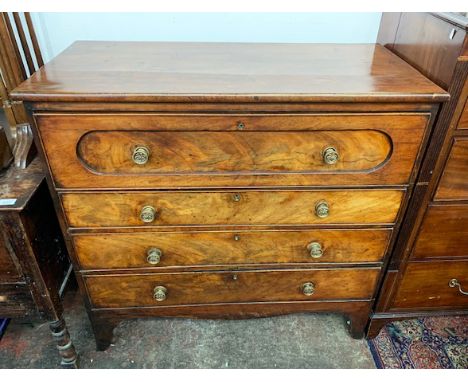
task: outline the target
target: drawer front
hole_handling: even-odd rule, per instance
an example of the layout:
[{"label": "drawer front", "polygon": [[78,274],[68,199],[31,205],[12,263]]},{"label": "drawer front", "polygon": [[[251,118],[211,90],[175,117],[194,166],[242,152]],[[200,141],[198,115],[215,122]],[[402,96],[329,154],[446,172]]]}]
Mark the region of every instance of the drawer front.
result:
[{"label": "drawer front", "polygon": [[461,285],[462,290],[468,293],[468,261],[432,261],[428,262],[409,263],[405,272],[397,294],[395,298],[395,307],[403,309],[408,308],[432,308],[437,309],[444,308],[448,309],[455,308],[464,308],[468,307],[468,295],[464,295],[459,291],[458,286],[451,287],[449,284],[452,279],[456,279]]},{"label": "drawer front", "polygon": [[421,227],[413,252],[413,258],[452,257],[468,257],[468,204],[464,205],[433,205],[429,207]]},{"label": "drawer front", "polygon": [[97,308],[111,308],[168,305],[186,305],[218,303],[290,301],[328,300],[343,299],[371,299],[379,272],[379,268],[369,268],[367,269],[300,270],[264,271],[218,272],[177,273],[99,276],[85,276],[85,281],[93,306]]},{"label": "drawer front", "polygon": [[326,263],[377,262],[381,261],[386,250],[391,232],[390,228],[380,230],[323,230],[289,231],[193,232],[153,232],[121,234],[79,235],[73,236],[73,243],[82,269],[105,269],[147,267],[157,268],[244,264]]},{"label": "drawer front", "polygon": [[14,317],[21,316],[35,310],[35,306],[33,299],[29,290],[26,286],[22,285],[9,284],[5,285],[0,285],[0,317]]},{"label": "drawer front", "polygon": [[[393,223],[396,219],[404,191],[394,190],[353,190],[351,191],[249,191],[227,192],[184,192],[120,193],[66,193],[61,195],[63,205],[70,227],[112,227],[135,226],[244,225],[292,225],[361,223],[359,224]],[[328,216],[319,217],[320,213]]]},{"label": "drawer front", "polygon": [[154,188],[155,184],[163,188],[305,185],[342,185],[407,184],[429,119],[429,114],[409,114],[376,114],[256,115],[189,115],[125,114],[114,115],[38,114],[36,118],[46,154],[57,188]]},{"label": "drawer front", "polygon": [[454,142],[436,193],[435,200],[468,200],[468,139],[457,138]]}]

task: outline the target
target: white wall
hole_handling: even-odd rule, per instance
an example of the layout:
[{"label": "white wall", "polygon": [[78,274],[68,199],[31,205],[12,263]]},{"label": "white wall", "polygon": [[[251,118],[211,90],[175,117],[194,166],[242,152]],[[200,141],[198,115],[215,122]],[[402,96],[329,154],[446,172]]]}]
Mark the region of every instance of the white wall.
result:
[{"label": "white wall", "polygon": [[39,41],[41,45],[46,62],[77,40],[197,41],[258,42],[304,42],[327,43],[375,43],[380,21],[381,13],[32,13]]}]

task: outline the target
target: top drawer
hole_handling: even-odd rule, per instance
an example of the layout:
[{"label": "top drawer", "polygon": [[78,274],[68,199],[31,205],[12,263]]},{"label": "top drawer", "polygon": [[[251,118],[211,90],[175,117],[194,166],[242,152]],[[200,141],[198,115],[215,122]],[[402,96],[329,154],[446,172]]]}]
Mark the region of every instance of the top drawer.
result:
[{"label": "top drawer", "polygon": [[364,185],[393,184],[400,185],[408,183],[430,114],[374,114],[256,115],[183,115],[133,114],[38,114],[36,118],[45,151],[57,188],[163,188],[273,186],[302,185]]}]

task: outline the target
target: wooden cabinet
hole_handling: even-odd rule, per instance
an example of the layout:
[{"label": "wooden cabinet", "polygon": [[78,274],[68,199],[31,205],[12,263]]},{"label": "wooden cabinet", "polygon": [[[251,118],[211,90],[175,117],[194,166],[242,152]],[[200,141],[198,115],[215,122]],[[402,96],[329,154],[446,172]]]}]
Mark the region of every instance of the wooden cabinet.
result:
[{"label": "wooden cabinet", "polygon": [[404,13],[400,14],[384,14],[379,35],[382,43],[427,75],[432,80],[447,89],[451,96],[450,101],[442,106],[429,143],[409,206],[409,212],[405,218],[375,309],[368,331],[370,337],[375,336],[385,323],[393,320],[428,315],[466,314],[468,310],[468,270],[467,266],[468,254],[468,138],[466,108],[468,96],[468,40],[467,35],[468,19],[456,14],[446,13]]},{"label": "wooden cabinet", "polygon": [[62,315],[63,311],[60,295],[70,274],[71,270],[62,234],[54,210],[53,203],[47,188],[41,162],[36,158],[25,170],[12,166],[0,177],[0,317],[24,319],[42,319],[48,321],[60,354],[62,366],[68,368],[77,368],[77,356]]},{"label": "wooden cabinet", "polygon": [[[239,318],[303,312],[339,312],[348,316],[352,336],[362,337],[386,263],[402,221],[437,110],[449,95],[400,59],[379,45],[236,44],[79,42],[64,52],[13,92],[15,99],[27,101],[37,143],[49,169],[48,178],[99,349],[109,346],[114,325],[124,318],[151,316],[210,317]],[[135,62],[144,62],[146,69],[140,72]]]}]

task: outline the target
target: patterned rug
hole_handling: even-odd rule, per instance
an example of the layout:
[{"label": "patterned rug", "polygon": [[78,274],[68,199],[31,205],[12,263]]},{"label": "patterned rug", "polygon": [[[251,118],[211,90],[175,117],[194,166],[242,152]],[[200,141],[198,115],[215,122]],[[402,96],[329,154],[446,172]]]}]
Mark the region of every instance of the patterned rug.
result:
[{"label": "patterned rug", "polygon": [[370,349],[377,367],[394,369],[398,368],[411,369],[423,368],[428,369],[468,369],[468,315],[459,317],[430,317],[412,320],[393,322],[384,327],[376,338],[368,341]]}]

